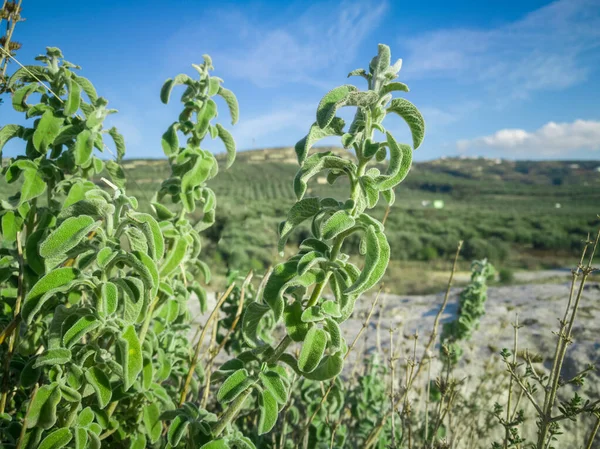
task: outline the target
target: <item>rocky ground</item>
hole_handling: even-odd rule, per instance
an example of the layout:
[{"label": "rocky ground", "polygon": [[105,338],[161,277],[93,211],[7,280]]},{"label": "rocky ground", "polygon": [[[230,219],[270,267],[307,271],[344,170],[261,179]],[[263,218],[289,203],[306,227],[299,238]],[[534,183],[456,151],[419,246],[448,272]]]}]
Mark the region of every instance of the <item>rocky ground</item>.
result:
[{"label": "rocky ground", "polygon": [[[558,319],[564,315],[570,289],[570,282],[554,284],[531,284],[489,288],[485,315],[481,320],[481,325],[471,341],[465,345],[465,356],[454,374],[456,378],[465,379],[465,391],[471,390],[483,372],[492,366],[498,381],[502,378],[504,370],[499,354],[502,348],[512,348],[514,336],[513,323],[517,315],[522,326],[519,330],[519,350],[527,349],[542,356],[544,360],[539,369],[550,369],[557,338],[555,334],[559,325]],[[414,340],[410,337],[418,333],[416,354],[419,358],[431,333],[435,317],[443,301],[444,292],[432,295],[416,296],[401,296],[383,292],[365,335],[358,343],[349,365],[358,364],[371,352],[381,350],[385,353],[389,347],[390,329],[395,329],[395,342],[402,342],[398,355],[401,366],[412,356]],[[562,373],[563,378],[571,378],[586,367],[588,363],[600,365],[600,282],[590,282],[584,288],[573,334],[573,343],[569,348]],[[357,304],[355,315],[342,325],[347,339],[350,343],[360,329],[373,300],[372,296],[363,298]],[[442,323],[452,320],[456,313],[460,288],[452,289],[446,309],[441,318]],[[591,375],[585,387],[585,393],[595,398],[600,398],[600,383],[597,375]],[[579,433],[586,430],[579,428],[572,431],[569,441],[582,441]],[[206,317],[198,316],[197,321],[200,325]],[[566,386],[565,392],[568,396],[573,391]],[[433,376],[439,367],[434,365]],[[439,353],[436,347],[434,355]]]}]

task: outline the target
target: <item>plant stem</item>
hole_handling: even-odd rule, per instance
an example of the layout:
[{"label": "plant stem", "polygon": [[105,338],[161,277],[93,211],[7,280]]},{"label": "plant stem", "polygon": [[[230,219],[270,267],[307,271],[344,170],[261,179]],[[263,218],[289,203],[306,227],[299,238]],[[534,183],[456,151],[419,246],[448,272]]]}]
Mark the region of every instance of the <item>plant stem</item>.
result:
[{"label": "plant stem", "polygon": [[596,423],[589,436],[588,441],[586,445],[586,449],[592,449],[596,434],[597,434],[600,429],[600,414],[596,416]]},{"label": "plant stem", "polygon": [[23,420],[22,426],[18,442],[16,449],[21,449],[26,432],[27,428],[27,423],[32,403],[35,399],[36,396],[39,389],[39,385],[37,382],[31,395],[30,402],[29,402],[25,416]]},{"label": "plant stem", "polygon": [[229,423],[233,421],[241,409],[248,396],[252,393],[252,387],[249,387],[236,398],[230,405],[223,414],[213,429],[213,437],[217,438],[224,430]]},{"label": "plant stem", "polygon": [[236,284],[233,282],[221,297],[213,309],[206,322],[203,328],[196,346],[194,354],[191,361],[190,366],[180,397],[179,406],[181,406],[185,401],[186,396],[198,362],[201,347],[207,329],[210,323],[223,303],[230,294]]},{"label": "plant stem", "polygon": [[17,319],[20,313],[21,305],[24,295],[24,264],[21,240],[21,232],[17,232],[16,239],[16,243],[19,269],[17,295],[14,311],[14,316],[13,320],[16,320],[15,324],[10,331],[8,338],[8,350],[4,362],[4,367],[2,391],[0,399],[0,414],[4,413],[6,406],[8,392],[10,372],[10,366],[16,342],[19,335],[20,325],[20,319]]},{"label": "plant stem", "polygon": [[[508,442],[510,434],[508,424],[511,420],[511,404],[513,385],[513,378],[512,374],[509,378],[508,395],[506,411],[505,436],[504,444],[504,448],[507,449],[508,447]],[[515,318],[514,329],[514,342],[512,358],[512,369],[515,370],[516,368],[516,361],[518,345],[518,313]]]}]

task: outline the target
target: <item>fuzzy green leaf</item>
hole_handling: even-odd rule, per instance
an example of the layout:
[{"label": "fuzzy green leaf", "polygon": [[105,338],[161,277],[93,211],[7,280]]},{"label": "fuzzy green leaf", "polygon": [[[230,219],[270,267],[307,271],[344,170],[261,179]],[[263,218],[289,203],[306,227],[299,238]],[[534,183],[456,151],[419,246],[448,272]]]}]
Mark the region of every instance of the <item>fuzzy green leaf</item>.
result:
[{"label": "fuzzy green leaf", "polygon": [[207,443],[201,446],[200,449],[229,449],[229,445],[226,443],[224,439],[218,439]]},{"label": "fuzzy green leaf", "polygon": [[301,318],[302,322],[307,323],[318,322],[324,320],[325,316],[322,311],[320,306],[312,306],[306,308],[302,313]]},{"label": "fuzzy green leaf", "polygon": [[133,325],[128,325],[118,340],[119,354],[119,362],[123,369],[123,376],[124,390],[127,391],[133,384],[142,370],[143,366],[143,360],[141,346]]},{"label": "fuzzy green leaf", "polygon": [[323,357],[327,342],[327,335],[324,330],[313,326],[308,332],[302,346],[298,361],[298,367],[302,372],[309,373],[316,369],[316,368]]},{"label": "fuzzy green leaf", "polygon": [[98,312],[106,316],[113,314],[116,311],[118,303],[118,292],[117,287],[114,283],[110,282],[102,283],[101,290],[101,307],[98,307]]},{"label": "fuzzy green leaf", "polygon": [[[31,106],[26,103],[28,96],[35,92],[43,92],[43,88],[36,83],[32,83],[24,86],[16,91],[13,95],[12,100],[12,104],[14,109],[19,112],[26,112]],[[16,126],[14,125],[8,125],[11,126]]]},{"label": "fuzzy green leaf", "polygon": [[70,116],[76,113],[80,106],[81,96],[81,87],[75,82],[68,78],[67,83],[68,91],[68,95],[67,99],[64,104],[64,112],[63,110],[65,116]]},{"label": "fuzzy green leaf", "polygon": [[41,153],[45,153],[58,134],[64,121],[62,117],[56,117],[50,109],[43,114],[35,130],[32,141],[35,148],[37,150]]},{"label": "fuzzy green leaf", "polygon": [[70,348],[75,344],[87,333],[100,326],[101,322],[92,315],[87,315],[80,318],[73,324],[67,329],[63,329],[63,343],[65,347]]},{"label": "fuzzy green leaf", "polygon": [[293,341],[299,342],[304,340],[309,329],[310,325],[302,320],[303,311],[301,302],[297,301],[285,307],[284,316],[284,320],[287,332]]},{"label": "fuzzy green leaf", "polygon": [[26,323],[30,323],[34,315],[41,308],[43,304],[42,300],[45,294],[50,291],[65,285],[79,277],[79,270],[71,267],[64,267],[53,270],[40,279],[30,290],[25,298],[21,314]]},{"label": "fuzzy green leaf", "polygon": [[187,84],[193,82],[193,81],[189,76],[184,74],[180,74],[173,79],[169,79],[163,84],[160,95],[161,100],[164,104],[168,104],[170,97],[171,92],[174,86],[183,84]]},{"label": "fuzzy green leaf", "polygon": [[425,122],[419,110],[410,102],[402,98],[391,100],[391,103],[386,112],[394,112],[403,118],[408,125],[411,131],[413,139],[413,148],[416,150],[421,144],[423,140],[425,132]]},{"label": "fuzzy green leaf", "polygon": [[272,430],[276,423],[278,416],[278,408],[276,398],[268,389],[260,393],[259,400],[259,404],[260,414],[258,426],[258,434],[262,435]]},{"label": "fuzzy green leaf", "polygon": [[189,425],[189,421],[180,415],[175,417],[171,423],[167,435],[167,440],[171,446],[176,447],[179,443],[187,430]]},{"label": "fuzzy green leaf", "polygon": [[164,254],[164,238],[158,222],[151,215],[144,213],[132,213],[131,216],[133,220],[142,224],[141,229],[145,236],[148,242],[149,255],[155,260],[161,260]]},{"label": "fuzzy green leaf", "polygon": [[271,371],[261,372],[259,373],[259,377],[263,386],[270,392],[278,403],[283,405],[287,402],[288,398],[288,390],[279,373],[269,370]]},{"label": "fuzzy green leaf", "polygon": [[259,337],[258,334],[259,324],[263,318],[271,309],[268,305],[252,302],[245,309],[242,322],[242,333],[244,340],[250,347],[254,348],[260,346],[264,343]]},{"label": "fuzzy green leaf", "polygon": [[216,126],[218,133],[219,138],[221,139],[226,148],[227,154],[226,168],[229,168],[233,163],[235,159],[236,153],[236,144],[232,136],[224,127],[217,123]]},{"label": "fuzzy green leaf", "polygon": [[49,349],[37,358],[35,364],[34,362],[33,368],[37,368],[42,366],[55,365],[61,365],[66,363],[70,361],[72,355],[70,350],[65,348],[55,348],[53,349]]},{"label": "fuzzy green leaf", "polygon": [[307,184],[310,179],[322,170],[331,169],[338,171],[346,172],[348,174],[353,174],[357,168],[351,160],[346,160],[334,155],[330,152],[325,152],[323,153],[317,153],[307,158],[301,168],[296,175],[294,182],[294,189],[297,199],[302,199],[307,189]]},{"label": "fuzzy green leaf", "polygon": [[67,445],[72,439],[72,434],[69,428],[61,428],[54,431],[44,438],[38,447],[38,449],[60,449]]},{"label": "fuzzy green leaf", "polygon": [[117,162],[120,162],[125,154],[126,150],[125,141],[123,135],[119,133],[115,127],[109,128],[109,134],[112,138],[115,144],[116,151],[117,155]]},{"label": "fuzzy green leaf", "polygon": [[339,104],[347,98],[350,92],[359,90],[355,86],[349,85],[344,85],[333,89],[324,96],[317,107],[317,111],[316,120],[319,127],[326,128],[331,122],[335,116]]},{"label": "fuzzy green leaf", "polygon": [[90,161],[92,154],[96,134],[86,129],[77,135],[76,143],[74,149],[75,159],[75,163],[80,166],[84,166]]},{"label": "fuzzy green leaf", "polygon": [[160,419],[160,410],[159,405],[155,402],[154,402],[144,407],[143,414],[143,422],[146,430],[146,434],[150,437],[150,442],[154,444],[160,437],[162,429],[162,423]]},{"label": "fuzzy green leaf", "polygon": [[320,381],[331,379],[339,375],[343,371],[344,360],[342,354],[339,352],[332,355],[325,356],[314,370],[310,373],[304,373],[304,377],[305,377],[311,380]]},{"label": "fuzzy green leaf", "polygon": [[96,103],[98,96],[96,91],[93,85],[87,78],[73,74],[72,76],[74,81],[78,84],[88,97],[91,103]]},{"label": "fuzzy green leaf", "polygon": [[[367,291],[379,282],[385,273],[390,257],[390,247],[384,232],[375,232],[376,244],[377,250],[374,252],[374,243],[369,235],[370,231],[367,232],[367,254],[365,258],[365,268],[355,283],[344,293],[351,293],[356,295]],[[370,268],[367,275],[364,277],[367,265],[367,260],[369,260]],[[377,253],[377,258],[372,260],[376,251]],[[372,227],[368,229],[374,229]]]},{"label": "fuzzy green leaf", "polygon": [[295,150],[299,164],[302,164],[306,158],[312,146],[318,141],[326,137],[333,136],[340,136],[343,134],[343,130],[345,123],[341,118],[335,117],[328,126],[322,128],[315,122],[311,127],[307,135],[295,145]]},{"label": "fuzzy green leaf", "polygon": [[3,148],[8,141],[16,137],[21,137],[25,128],[19,125],[11,124],[3,126],[0,130],[0,156],[1,156]]},{"label": "fuzzy green leaf", "polygon": [[225,100],[230,112],[232,126],[236,124],[239,118],[239,107],[237,99],[233,92],[223,87],[219,87],[217,94]]},{"label": "fuzzy green leaf", "polygon": [[85,373],[85,377],[94,390],[95,391],[98,404],[101,409],[105,408],[109,403],[112,396],[112,390],[109,378],[107,376],[99,367],[91,366]]},{"label": "fuzzy green leaf", "polygon": [[43,241],[40,246],[40,255],[44,258],[56,257],[61,254],[65,254],[70,250],[76,247],[87,235],[101,224],[100,222],[95,222],[91,216],[82,216],[68,218]]},{"label": "fuzzy green leaf", "polygon": [[188,243],[186,239],[180,237],[177,238],[175,243],[167,254],[161,267],[160,268],[160,273],[161,277],[167,276],[175,270],[183,260],[186,254]]},{"label": "fuzzy green leaf", "polygon": [[405,178],[409,171],[412,163],[412,149],[409,145],[403,144],[398,144],[390,133],[386,131],[387,140],[390,151],[390,161],[386,175],[378,176],[375,180],[380,190],[386,190],[391,189],[401,182]]},{"label": "fuzzy green leaf", "polygon": [[280,232],[280,238],[278,244],[278,252],[283,253],[286,242],[293,230],[304,221],[312,217],[320,211],[321,207],[319,198],[313,197],[305,198],[295,203],[289,211],[284,225]]},{"label": "fuzzy green leaf", "polygon": [[247,369],[239,369],[229,376],[221,386],[217,394],[218,401],[224,404],[232,401],[250,386],[254,381],[250,378]]},{"label": "fuzzy green leaf", "polygon": [[23,174],[24,180],[21,190],[19,205],[23,204],[28,201],[41,195],[45,192],[47,187],[45,182],[41,176],[39,171],[34,169],[25,169]]},{"label": "fuzzy green leaf", "polygon": [[409,92],[409,89],[407,85],[401,82],[390,82],[382,87],[380,91],[380,95],[382,96],[386,94],[394,91],[398,91]]},{"label": "fuzzy green leaf", "polygon": [[334,238],[341,233],[349,229],[354,226],[355,220],[347,210],[341,210],[336,212],[323,222],[321,226],[321,235],[324,240],[329,240]]},{"label": "fuzzy green leaf", "polygon": [[178,153],[179,149],[179,139],[177,133],[180,124],[176,122],[172,124],[162,136],[161,142],[164,154],[168,157],[174,156]]},{"label": "fuzzy green leaf", "polygon": [[380,260],[381,254],[381,250],[378,237],[374,227],[369,226],[365,235],[367,251],[365,258],[365,263],[362,271],[360,275],[353,285],[345,290],[345,294],[358,294],[368,290],[367,286],[371,277],[371,276]]},{"label": "fuzzy green leaf", "polygon": [[55,425],[57,419],[56,412],[56,408],[61,399],[61,393],[57,383],[54,383],[40,387],[31,404],[28,417],[27,426],[29,429],[38,427],[42,429],[49,429]]}]

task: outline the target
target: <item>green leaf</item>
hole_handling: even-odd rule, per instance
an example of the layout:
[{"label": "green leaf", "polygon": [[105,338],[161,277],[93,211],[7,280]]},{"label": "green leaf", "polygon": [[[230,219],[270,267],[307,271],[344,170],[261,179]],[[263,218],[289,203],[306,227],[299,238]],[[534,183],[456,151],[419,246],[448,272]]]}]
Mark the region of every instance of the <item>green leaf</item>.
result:
[{"label": "green leaf", "polygon": [[146,449],[147,445],[146,446],[147,441],[146,436],[142,433],[138,433],[130,436],[130,444],[129,449]]},{"label": "green leaf", "polygon": [[43,114],[34,132],[32,141],[35,148],[37,150],[41,153],[45,153],[56,137],[58,135],[62,125],[63,125],[64,119],[60,117],[56,117],[50,109]]},{"label": "green leaf", "polygon": [[73,79],[86,94],[88,97],[91,103],[96,103],[98,96],[96,91],[93,85],[87,78],[83,77],[73,74],[72,77]]},{"label": "green leaf", "polygon": [[34,169],[25,169],[23,174],[24,180],[21,190],[19,205],[23,204],[28,201],[41,195],[46,191],[46,184],[38,171]]},{"label": "green leaf", "polygon": [[118,292],[117,287],[114,283],[110,282],[106,282],[101,285],[101,307],[97,307],[99,313],[105,316],[112,315],[116,311],[118,303]]},{"label": "green leaf", "polygon": [[150,437],[150,441],[153,445],[160,437],[162,429],[162,423],[160,419],[160,409],[157,403],[154,402],[144,407],[143,414],[143,420],[146,431],[146,434]]},{"label": "green leaf", "polygon": [[226,102],[229,109],[232,122],[231,120],[232,126],[236,124],[239,118],[239,107],[237,99],[233,92],[223,87],[219,87],[217,94],[223,98]]},{"label": "green leaf", "polygon": [[311,147],[318,141],[326,137],[333,136],[339,136],[343,135],[343,130],[345,123],[341,118],[334,117],[329,125],[323,128],[322,128],[315,122],[311,127],[307,135],[295,145],[295,150],[299,164],[302,164],[306,158]]},{"label": "green leaf", "polygon": [[74,248],[91,232],[101,224],[100,222],[95,222],[91,216],[82,216],[69,218],[62,222],[60,226],[53,231],[40,245],[40,255],[44,258],[56,257],[61,254],[65,254],[70,250]]},{"label": "green leaf", "polygon": [[317,111],[316,120],[319,127],[326,128],[331,122],[335,116],[338,107],[348,96],[350,92],[353,92],[358,90],[355,86],[349,85],[344,85],[333,89],[324,96],[317,107]]},{"label": "green leaf", "polygon": [[56,408],[61,399],[61,393],[57,383],[54,383],[49,385],[45,385],[39,388],[30,406],[29,414],[27,424],[28,429],[34,428],[49,429],[55,425],[57,419],[56,412]]},{"label": "green leaf", "polygon": [[214,440],[205,444],[200,447],[200,449],[229,449],[229,447],[226,443],[224,439],[217,439],[219,440]]},{"label": "green leaf", "polygon": [[178,237],[175,242],[171,249],[167,254],[161,267],[159,271],[161,277],[165,277],[172,273],[176,269],[183,260],[186,254],[187,249],[188,245],[188,241],[184,238]]},{"label": "green leaf", "polygon": [[131,216],[133,220],[142,224],[141,230],[145,234],[148,244],[150,256],[155,260],[161,260],[164,254],[164,238],[158,222],[151,215],[144,213],[132,213]]},{"label": "green leaf", "polygon": [[259,325],[263,318],[271,309],[268,305],[257,303],[259,302],[251,302],[245,309],[242,321],[242,335],[246,344],[252,348],[255,348],[265,343],[259,338],[258,333]]},{"label": "green leaf", "polygon": [[263,386],[272,394],[274,398],[278,403],[283,405],[287,402],[288,398],[288,390],[279,373],[271,370],[259,373],[259,377]]},{"label": "green leaf", "polygon": [[36,83],[32,83],[24,86],[16,91],[13,95],[12,100],[12,104],[14,109],[19,112],[26,112],[31,106],[26,103],[27,97],[35,92],[43,92],[43,88]]},{"label": "green leaf", "polygon": [[303,372],[308,373],[312,372],[316,368],[323,357],[327,342],[327,335],[325,331],[316,327],[312,327],[308,332],[304,341],[302,347],[299,357],[298,364],[299,369]]},{"label": "green leaf", "polygon": [[78,391],[73,388],[72,388],[67,385],[61,384],[60,387],[62,395],[62,399],[66,400],[67,402],[76,403],[80,403],[82,399],[81,395]]},{"label": "green leaf", "polygon": [[354,226],[355,220],[349,212],[345,210],[340,210],[331,215],[328,219],[323,222],[321,226],[321,235],[324,240],[329,240],[334,238],[341,233],[349,229]]},{"label": "green leaf", "polygon": [[310,325],[302,320],[303,311],[301,302],[297,301],[286,307],[284,313],[284,320],[287,332],[292,339],[294,341],[298,342],[303,341],[309,329]]},{"label": "green leaf", "polygon": [[62,428],[54,431],[44,438],[38,447],[38,449],[58,449],[62,448],[68,444],[71,440],[72,436],[71,432],[69,428]]},{"label": "green leaf", "polygon": [[421,114],[415,106],[410,102],[402,98],[391,100],[391,103],[386,112],[394,112],[404,119],[408,125],[411,131],[413,139],[413,146],[415,150],[420,146],[423,140],[425,132],[425,123]]},{"label": "green leaf", "polygon": [[73,429],[74,433],[74,439],[75,449],[87,449],[88,437],[88,430],[82,427],[76,427]]},{"label": "green leaf", "polygon": [[120,162],[125,154],[126,150],[125,141],[123,135],[119,133],[115,127],[109,128],[109,133],[113,140],[114,141],[117,155],[117,162]]},{"label": "green leaf", "polygon": [[163,85],[160,95],[161,100],[164,104],[168,104],[170,97],[171,92],[174,86],[184,84],[188,84],[194,81],[187,75],[183,74],[179,74],[173,79],[168,79]]},{"label": "green leaf", "polygon": [[172,124],[162,136],[161,143],[163,150],[164,154],[168,157],[174,156],[178,153],[179,149],[179,141],[177,131],[179,127],[179,123],[176,122]]},{"label": "green leaf", "polygon": [[387,190],[391,189],[401,182],[406,176],[411,168],[412,160],[412,149],[409,145],[403,144],[398,144],[390,133],[386,131],[387,140],[390,151],[390,162],[387,171],[385,175],[378,176],[375,180],[380,190]]},{"label": "green leaf", "polygon": [[272,430],[276,423],[278,416],[278,411],[277,402],[274,395],[268,390],[260,392],[259,401],[260,416],[258,426],[258,434],[262,435]]},{"label": "green leaf", "polygon": [[325,152],[321,153],[317,153],[307,158],[299,171],[298,171],[294,180],[294,189],[297,199],[302,199],[307,189],[307,183],[312,177],[321,171],[327,169],[333,169],[351,174],[355,172],[356,166],[352,161],[346,160],[334,155],[330,152]]},{"label": "green leaf", "polygon": [[343,371],[344,359],[340,352],[331,355],[325,356],[321,361],[315,370],[310,373],[304,373],[303,375],[308,379],[318,381],[324,381],[338,376]]},{"label": "green leaf", "polygon": [[317,322],[321,321],[325,319],[325,315],[323,314],[320,306],[312,306],[306,308],[301,315],[301,321],[305,323],[310,323]]},{"label": "green leaf", "polygon": [[16,242],[17,232],[19,231],[23,221],[20,217],[16,216],[14,212],[9,210],[2,216],[1,224],[2,228],[2,236],[6,242]]},{"label": "green leaf", "polygon": [[323,257],[321,253],[314,251],[306,253],[299,261],[297,270],[299,275],[303,275],[313,268],[314,266],[324,262],[329,262],[329,258]]},{"label": "green leaf", "polygon": [[316,197],[308,197],[310,198],[305,198],[295,203],[289,211],[285,223],[280,232],[280,238],[278,244],[278,251],[282,254],[287,240],[294,229],[304,221],[318,213],[321,209],[320,199]]},{"label": "green leaf", "polygon": [[321,306],[323,310],[323,312],[330,316],[335,317],[337,318],[341,316],[339,305],[335,302],[331,300],[325,300]]},{"label": "green leaf", "polygon": [[66,363],[70,361],[72,355],[70,350],[65,348],[55,348],[53,349],[49,349],[37,358],[33,368],[37,368],[42,366],[53,365],[61,365]]},{"label": "green leaf", "polygon": [[94,142],[96,134],[87,129],[86,129],[77,135],[76,143],[74,150],[75,159],[75,163],[80,166],[84,166],[90,161],[92,154]]},{"label": "green leaf", "polygon": [[217,396],[218,401],[224,404],[232,401],[254,383],[253,379],[249,377],[248,371],[245,369],[239,369],[229,376],[223,383],[218,391]]},{"label": "green leaf", "polygon": [[3,126],[0,130],[0,156],[1,156],[3,148],[7,142],[13,138],[17,137],[21,137],[25,128],[19,125],[10,124]]},{"label": "green leaf", "polygon": [[70,348],[74,345],[87,333],[95,329],[101,325],[101,323],[95,316],[91,315],[87,315],[80,318],[73,324],[67,329],[63,329],[63,343],[65,347]]},{"label": "green leaf", "polygon": [[42,370],[38,368],[34,368],[33,366],[36,361],[36,358],[30,358],[23,368],[20,373],[20,384],[24,389],[28,389],[34,386],[38,381],[41,374]]},{"label": "green leaf", "polygon": [[169,427],[167,435],[167,439],[170,445],[174,447],[178,445],[185,433],[189,425],[189,421],[180,415],[174,418]]},{"label": "green leaf", "polygon": [[366,291],[373,287],[384,275],[389,261],[390,253],[390,248],[384,233],[382,232],[376,232],[374,228],[370,226],[367,231],[366,238],[367,251],[365,259],[365,267],[354,284],[345,290],[345,294],[353,294],[357,295]]},{"label": "green leaf", "polygon": [[77,83],[72,81],[71,79],[67,79],[68,97],[64,104],[64,112],[63,110],[65,116],[70,116],[76,113],[80,106],[81,94],[81,87]]},{"label": "green leaf", "polygon": [[35,283],[25,298],[21,313],[25,322],[30,323],[34,315],[39,311],[43,304],[42,299],[46,293],[65,285],[71,282],[79,277],[79,270],[71,267],[65,267],[56,269],[48,273]]},{"label": "green leaf", "polygon": [[101,409],[105,408],[108,404],[112,396],[112,390],[109,378],[99,367],[91,366],[85,373],[85,377],[94,390],[95,391],[98,404]]},{"label": "green leaf", "polygon": [[275,321],[279,321],[283,315],[284,307],[284,303],[283,299],[280,295],[281,290],[287,282],[291,280],[297,273],[297,263],[289,260],[288,262],[276,265],[267,281],[263,293],[263,297],[265,301],[270,307],[273,310]]},{"label": "green leaf", "polygon": [[227,155],[226,168],[229,168],[233,163],[235,159],[236,153],[236,145],[234,140],[231,134],[223,127],[217,123],[216,128],[218,131],[218,135],[223,142],[227,151]]},{"label": "green leaf", "polygon": [[120,365],[123,367],[123,376],[124,390],[127,391],[133,384],[142,370],[143,366],[143,360],[141,346],[133,325],[130,325],[126,327],[118,341]]},{"label": "green leaf", "polygon": [[398,91],[409,92],[409,89],[407,85],[401,82],[390,82],[382,87],[380,91],[380,95],[382,96],[386,94],[394,91]]}]

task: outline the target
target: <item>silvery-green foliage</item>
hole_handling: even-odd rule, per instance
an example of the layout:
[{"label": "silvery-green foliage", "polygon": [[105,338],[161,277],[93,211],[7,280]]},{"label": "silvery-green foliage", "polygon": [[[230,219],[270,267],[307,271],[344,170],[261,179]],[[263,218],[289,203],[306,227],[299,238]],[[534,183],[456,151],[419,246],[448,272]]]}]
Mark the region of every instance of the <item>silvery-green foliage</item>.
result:
[{"label": "silvery-green foliage", "polygon": [[440,353],[442,359],[447,363],[456,364],[460,358],[463,352],[460,342],[470,340],[472,335],[479,327],[479,320],[485,313],[485,303],[487,299],[487,283],[494,278],[496,272],[494,266],[485,259],[473,261],[471,265],[471,276],[469,284],[462,290],[459,296],[458,312],[456,318],[450,322],[444,323],[440,339],[441,346]]},{"label": "silvery-green foliage", "polygon": [[[11,138],[23,139],[25,154],[9,160],[2,172],[8,182],[23,180],[19,193],[0,202],[2,241],[0,252],[1,329],[15,329],[3,337],[0,352],[5,363],[0,374],[0,439],[7,447],[74,448],[176,446],[181,440],[195,447],[210,440],[210,425],[217,417],[186,402],[180,410],[176,406],[191,356],[189,301],[196,295],[204,311],[207,297],[201,284],[210,280],[210,270],[198,257],[202,249],[200,231],[213,223],[216,203],[214,194],[205,183],[218,172],[215,158],[200,148],[204,127],[222,137],[233,160],[233,148],[225,128],[209,123],[217,111],[182,118],[179,130],[189,137],[185,148],[173,147],[170,156],[173,171],[168,190],[176,204],[172,209],[155,200],[153,214],[138,211],[138,200],[126,194],[120,161],[125,151],[124,139],[114,128],[103,129],[103,120],[115,110],[107,109],[107,101],[99,97],[90,81],[75,74],[78,67],[64,60],[59,49],[49,47],[46,55],[36,58],[46,64],[17,70],[7,82],[24,85],[13,95],[13,107],[33,122],[31,126],[7,125],[0,129],[0,148]],[[199,85],[190,82],[186,102],[197,103],[215,93],[224,96],[236,118],[235,97],[220,87],[220,79],[206,75],[212,67],[206,56]],[[105,137],[116,151],[116,161],[103,162],[94,152],[106,150]],[[89,178],[105,171],[112,177],[110,188],[102,189]],[[191,380],[191,394],[196,395],[204,372],[199,364]],[[186,215],[199,204],[204,211],[199,223],[191,222]],[[163,434],[163,419],[175,413],[168,434]],[[243,447],[244,438],[232,432],[228,438]]]},{"label": "silvery-green foliage", "polygon": [[[394,199],[393,188],[404,179],[410,168],[413,148],[409,145],[400,143],[384,128],[384,120],[388,112],[398,114],[406,121],[412,134],[414,149],[421,144],[425,127],[423,119],[415,107],[405,99],[393,99],[393,91],[408,91],[404,84],[396,82],[401,62],[390,65],[390,49],[384,45],[379,45],[378,54],[372,60],[368,71],[361,72],[368,82],[368,90],[362,91],[349,84],[330,90],[317,106],[316,118],[307,135],[295,146],[300,168],[294,180],[297,200],[280,226],[279,250],[283,253],[287,239],[297,226],[308,221],[311,225],[311,236],[301,243],[297,254],[275,266],[257,300],[246,308],[241,331],[249,349],[233,361],[227,362],[216,378],[223,379],[218,398],[226,410],[221,419],[213,428],[214,436],[227,435],[227,427],[247,404],[259,405],[258,435],[266,433],[274,426],[284,403],[278,402],[265,377],[266,372],[282,387],[281,397],[290,395],[289,369],[305,379],[319,381],[331,379],[340,374],[348,346],[339,326],[352,314],[357,299],[380,281],[384,274],[390,257],[390,249],[382,223],[367,213],[378,203],[381,194],[391,204]],[[350,189],[347,201],[306,196],[308,185],[312,178],[324,173],[331,184],[342,176],[348,177]],[[311,146],[326,136],[339,136],[345,148],[354,150],[356,158],[338,156],[328,152],[313,152]],[[286,335],[275,348],[258,335],[259,325],[266,317],[285,326]],[[361,268],[349,261],[349,256],[342,251],[345,239],[355,233],[363,240],[364,262]],[[341,107],[356,107],[355,119],[348,127],[336,114]],[[388,170],[383,173],[373,165],[389,156]],[[299,357],[285,350],[295,341],[299,347]],[[384,134],[385,140],[377,141],[375,131]],[[323,293],[331,290],[331,297],[325,297]]]}]

